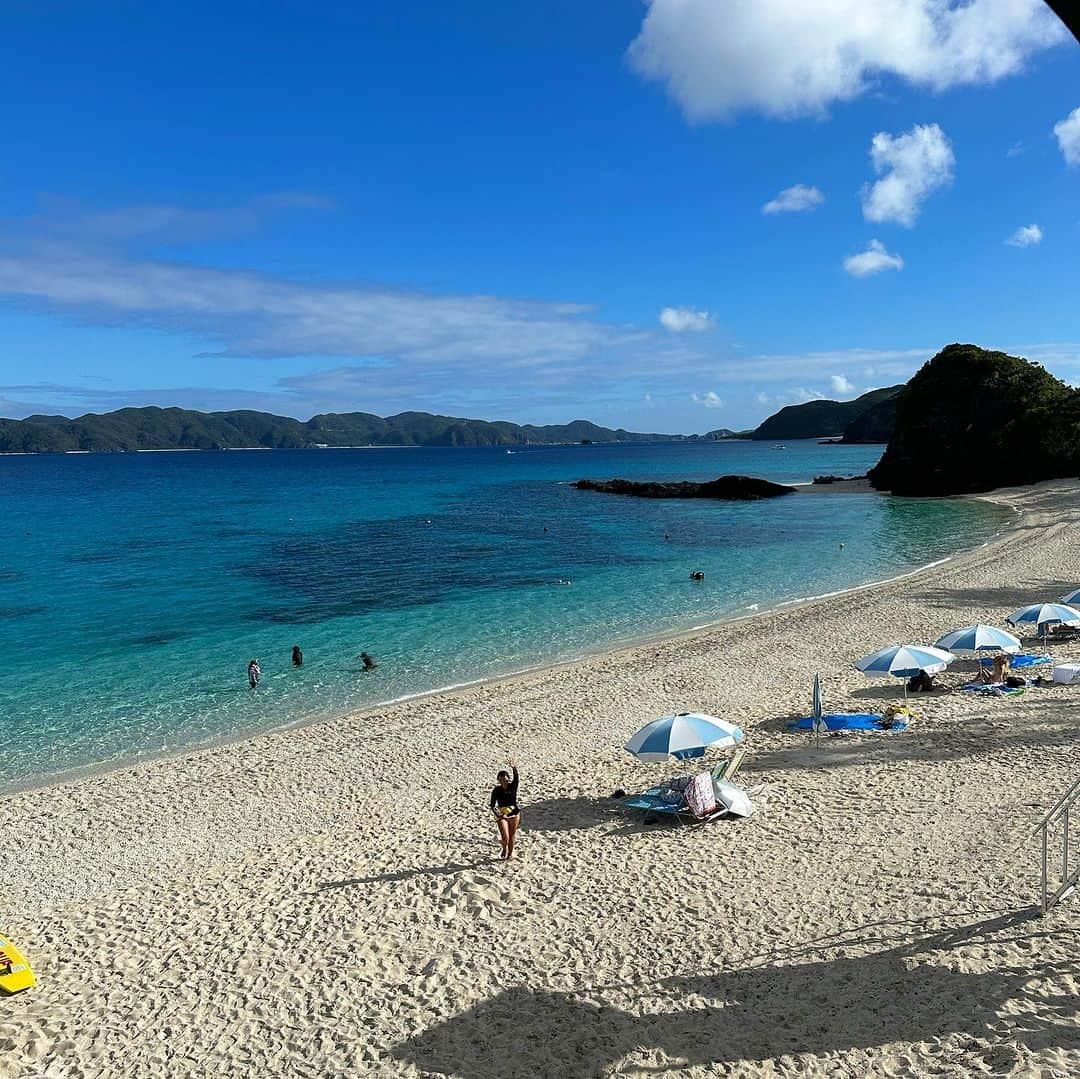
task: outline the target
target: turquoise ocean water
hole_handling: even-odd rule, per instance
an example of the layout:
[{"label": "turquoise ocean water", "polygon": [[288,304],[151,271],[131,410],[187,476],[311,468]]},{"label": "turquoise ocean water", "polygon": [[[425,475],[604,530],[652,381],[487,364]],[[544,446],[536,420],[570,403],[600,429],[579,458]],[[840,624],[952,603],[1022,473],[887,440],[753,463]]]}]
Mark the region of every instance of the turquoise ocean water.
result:
[{"label": "turquoise ocean water", "polygon": [[[878,458],[880,447],[838,447],[798,441],[779,451],[760,443],[529,447],[517,451],[397,449],[0,457],[0,507],[4,519],[0,573],[0,736],[0,790],[69,770],[149,756],[576,656],[656,633],[689,628],[785,599],[810,596],[897,574],[976,544],[1001,527],[1001,513],[979,502],[892,499],[869,495],[828,495],[751,504],[638,500],[576,491],[568,483],[583,476],[706,479],[733,472],[795,483],[818,473],[860,474]],[[262,663],[263,682],[254,694],[246,687],[246,663],[254,656]],[[363,648],[375,654],[380,668],[365,675],[356,656]],[[303,647],[306,666],[295,671],[288,660],[293,643]],[[707,574],[703,584],[688,580],[697,567]]]}]

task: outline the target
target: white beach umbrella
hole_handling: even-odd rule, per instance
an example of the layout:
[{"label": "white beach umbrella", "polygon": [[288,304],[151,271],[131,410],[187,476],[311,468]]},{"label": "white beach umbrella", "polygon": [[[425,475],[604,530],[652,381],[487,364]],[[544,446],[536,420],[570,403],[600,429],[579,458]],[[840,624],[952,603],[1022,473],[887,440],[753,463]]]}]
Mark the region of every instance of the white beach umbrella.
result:
[{"label": "white beach umbrella", "polygon": [[715,717],[699,713],[681,713],[660,718],[642,727],[629,739],[624,748],[639,759],[648,762],[660,762],[672,757],[679,760],[703,756],[707,749],[732,747],[743,740],[743,731],[737,726]]},{"label": "white beach umbrella", "polygon": [[720,781],[713,784],[717,801],[729,815],[737,817],[749,817],[754,811],[754,807],[747,791],[739,787]]},{"label": "white beach umbrella", "polygon": [[935,642],[935,646],[958,655],[975,655],[981,652],[999,652],[1014,653],[1020,651],[1021,645],[1020,639],[1006,631],[984,624],[978,624],[946,633]]},{"label": "white beach umbrella", "polygon": [[1056,603],[1035,603],[1012,613],[1004,621],[1013,626],[1023,623],[1035,624],[1040,630],[1043,626],[1060,624],[1073,625],[1080,623],[1080,611],[1068,605]]}]

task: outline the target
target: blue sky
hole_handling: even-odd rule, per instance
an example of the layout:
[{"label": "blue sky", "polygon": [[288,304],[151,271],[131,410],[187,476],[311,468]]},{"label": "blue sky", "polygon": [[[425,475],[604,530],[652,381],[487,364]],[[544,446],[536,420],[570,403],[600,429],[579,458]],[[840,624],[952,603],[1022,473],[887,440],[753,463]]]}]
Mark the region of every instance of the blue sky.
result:
[{"label": "blue sky", "polygon": [[751,425],[783,404],[815,396],[844,397],[904,379],[941,346],[959,339],[1029,355],[1071,382],[1080,379],[1080,48],[1036,0],[975,0],[964,7],[935,0],[757,0],[609,0],[603,3],[278,3],[7,5],[4,13],[5,152],[0,158],[0,414],[101,411],[130,404],[257,408],[306,417],[320,411],[416,409],[542,423],[583,417],[640,430],[691,431]]}]

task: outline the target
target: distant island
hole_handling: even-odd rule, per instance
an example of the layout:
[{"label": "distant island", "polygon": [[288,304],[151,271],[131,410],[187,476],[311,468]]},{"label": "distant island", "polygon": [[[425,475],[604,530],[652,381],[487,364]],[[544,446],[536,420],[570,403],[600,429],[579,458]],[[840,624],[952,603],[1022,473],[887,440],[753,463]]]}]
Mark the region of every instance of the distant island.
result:
[{"label": "distant island", "polygon": [[737,475],[725,475],[711,481],[701,482],[680,481],[676,482],[632,481],[617,478],[605,481],[584,479],[576,481],[573,486],[577,489],[654,499],[687,499],[691,498],[751,501],[778,497],[796,493],[796,488],[775,483],[763,479]]},{"label": "distant island", "polygon": [[904,388],[903,384],[870,391],[850,401],[814,400],[802,404],[786,406],[768,418],[751,433],[751,439],[772,441],[814,438],[834,438],[845,443],[866,443],[887,442],[892,432],[896,410],[896,404]]},{"label": "distant island", "polygon": [[77,417],[34,415],[22,420],[0,419],[0,452],[44,453],[83,452],[118,452],[148,450],[211,450],[265,448],[279,449],[384,446],[462,447],[607,442],[639,443],[665,441],[716,441],[738,436],[722,429],[703,436],[642,433],[606,428],[582,419],[563,425],[520,425],[509,422],[458,418],[411,411],[384,418],[363,412],[317,415],[306,421],[250,410],[208,412],[150,406]]}]

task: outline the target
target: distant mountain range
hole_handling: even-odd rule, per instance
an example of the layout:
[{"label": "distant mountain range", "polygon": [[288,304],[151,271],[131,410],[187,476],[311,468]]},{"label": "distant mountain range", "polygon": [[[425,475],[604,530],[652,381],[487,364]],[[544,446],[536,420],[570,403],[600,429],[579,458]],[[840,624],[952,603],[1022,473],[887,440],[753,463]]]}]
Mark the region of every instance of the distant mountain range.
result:
[{"label": "distant mountain range", "polygon": [[764,421],[750,436],[756,440],[785,440],[843,436],[844,442],[888,442],[895,420],[896,402],[904,386],[898,385],[870,391],[851,401],[814,400],[802,404],[787,406]]},{"label": "distant mountain range", "polygon": [[362,446],[508,446],[599,442],[703,441],[733,437],[733,433],[721,429],[702,436],[665,435],[606,428],[581,419],[564,425],[537,426],[442,416],[409,411],[385,418],[365,413],[321,414],[306,421],[248,410],[207,413],[182,409],[149,406],[72,418],[38,415],[21,420],[0,419],[0,452],[116,452],[137,450],[343,447]]},{"label": "distant mountain range", "polygon": [[903,386],[872,391],[848,402],[818,400],[785,407],[754,430],[715,429],[701,435],[677,435],[606,428],[582,419],[563,425],[520,425],[510,422],[459,418],[412,411],[384,418],[363,412],[319,414],[306,421],[250,410],[211,412],[149,406],[78,417],[35,415],[22,420],[0,419],[0,452],[56,453],[65,452],[122,452],[135,450],[352,447],[357,446],[422,446],[435,447],[510,446],[596,442],[721,441],[733,439],[784,440],[844,435],[844,441],[888,441],[895,420],[896,400]]}]

